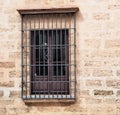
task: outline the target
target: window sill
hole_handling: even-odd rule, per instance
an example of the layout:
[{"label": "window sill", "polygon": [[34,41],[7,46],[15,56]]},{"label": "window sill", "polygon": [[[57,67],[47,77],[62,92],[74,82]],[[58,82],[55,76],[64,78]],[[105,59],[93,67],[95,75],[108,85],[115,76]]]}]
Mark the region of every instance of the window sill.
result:
[{"label": "window sill", "polygon": [[38,102],[36,103],[40,102],[43,103],[43,102],[47,103],[48,102],[67,102],[74,103],[75,101],[75,97],[74,97],[70,95],[33,95],[29,96],[23,96],[23,99],[25,103],[34,103]]}]

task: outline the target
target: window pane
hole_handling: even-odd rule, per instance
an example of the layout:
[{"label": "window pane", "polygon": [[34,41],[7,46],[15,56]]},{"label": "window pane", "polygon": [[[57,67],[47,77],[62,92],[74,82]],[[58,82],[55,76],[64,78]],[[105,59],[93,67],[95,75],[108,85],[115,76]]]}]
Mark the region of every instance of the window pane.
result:
[{"label": "window pane", "polygon": [[53,66],[53,75],[55,76],[59,75],[57,76],[65,75],[65,66]]},{"label": "window pane", "polygon": [[60,48],[59,46],[57,49],[55,47],[52,51],[53,55],[52,54],[53,58],[52,56],[53,60],[52,58],[53,62],[54,63],[58,63],[56,62],[61,63],[65,63],[65,48],[63,47]]},{"label": "window pane", "polygon": [[46,66],[36,66],[36,75],[39,76],[45,76],[43,75],[47,76],[48,74],[48,65],[44,65]]}]

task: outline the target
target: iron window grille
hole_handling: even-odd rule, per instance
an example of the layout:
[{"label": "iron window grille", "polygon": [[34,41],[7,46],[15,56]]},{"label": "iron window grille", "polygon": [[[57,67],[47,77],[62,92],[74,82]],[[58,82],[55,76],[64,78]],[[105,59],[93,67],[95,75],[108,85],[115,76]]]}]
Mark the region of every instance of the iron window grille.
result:
[{"label": "iron window grille", "polygon": [[22,98],[25,99],[75,99],[76,97],[76,13],[78,10],[78,8],[61,8],[59,9],[45,9],[23,10],[18,10],[18,11],[21,15],[21,38],[22,58]]}]

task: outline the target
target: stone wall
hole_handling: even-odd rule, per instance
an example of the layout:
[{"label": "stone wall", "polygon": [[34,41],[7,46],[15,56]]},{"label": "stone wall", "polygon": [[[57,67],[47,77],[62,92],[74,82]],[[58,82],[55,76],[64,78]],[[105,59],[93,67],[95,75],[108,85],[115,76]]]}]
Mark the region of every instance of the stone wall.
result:
[{"label": "stone wall", "polygon": [[[120,0],[0,0],[0,54],[0,115],[36,115],[49,115],[47,114],[56,115],[120,115]],[[46,102],[25,104],[21,97],[21,30],[21,18],[16,9],[34,9],[60,7],[79,7],[80,10],[77,14],[77,93],[76,91],[77,97],[76,102],[72,103],[64,102],[66,103],[58,102]]]}]

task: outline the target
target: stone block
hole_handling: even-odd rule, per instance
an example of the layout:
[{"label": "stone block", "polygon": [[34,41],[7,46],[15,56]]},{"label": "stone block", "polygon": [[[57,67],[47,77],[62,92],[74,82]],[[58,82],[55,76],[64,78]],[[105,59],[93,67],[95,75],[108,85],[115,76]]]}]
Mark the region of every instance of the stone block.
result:
[{"label": "stone block", "polygon": [[102,77],[107,76],[113,76],[112,70],[99,70],[95,69],[97,70],[93,70],[93,76],[97,77],[101,77],[104,76]]},{"label": "stone block", "polygon": [[92,60],[89,61],[85,60],[84,62],[84,66],[89,67],[100,67],[102,65],[101,61],[90,61]]},{"label": "stone block", "polygon": [[0,77],[3,78],[4,74],[4,72],[0,72]]},{"label": "stone block", "polygon": [[0,115],[5,115],[6,113],[6,108],[2,107],[1,109],[0,107]]},{"label": "stone block", "polygon": [[112,95],[114,94],[112,90],[106,91],[108,90],[94,90],[94,95],[99,95],[103,96]]},{"label": "stone block", "polygon": [[9,77],[11,78],[15,77],[13,78],[17,77],[21,77],[21,72],[19,71],[12,70],[14,71],[9,71]]},{"label": "stone block", "polygon": [[14,81],[0,81],[0,86],[3,87],[14,87]]},{"label": "stone block", "polygon": [[102,86],[101,80],[86,80],[86,86],[92,86],[90,87],[95,86]]},{"label": "stone block", "polygon": [[106,83],[108,87],[120,87],[120,80],[107,80]]},{"label": "stone block", "polygon": [[105,47],[108,48],[120,48],[120,40],[119,39],[116,39],[112,40],[106,40],[105,43]]},{"label": "stone block", "polygon": [[98,20],[109,20],[110,18],[110,14],[108,13],[103,13],[97,12],[99,13],[93,13],[93,19]]},{"label": "stone block", "polygon": [[21,91],[10,91],[10,98],[20,98],[21,95]]},{"label": "stone block", "polygon": [[117,71],[116,75],[119,76],[120,76],[120,70],[117,70]]},{"label": "stone block", "polygon": [[0,68],[14,68],[15,66],[15,62],[0,62]]},{"label": "stone block", "polygon": [[108,9],[112,10],[119,9],[120,9],[120,5],[118,4],[110,4],[109,6],[108,4]]},{"label": "stone block", "polygon": [[1,89],[0,91],[0,96],[1,98],[4,94],[4,93]]},{"label": "stone block", "polygon": [[100,40],[94,39],[86,39],[88,40],[84,40],[84,48],[99,48],[100,46]]},{"label": "stone block", "polygon": [[119,96],[120,96],[120,90],[118,90],[116,95]]}]

